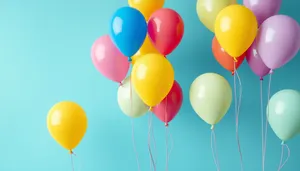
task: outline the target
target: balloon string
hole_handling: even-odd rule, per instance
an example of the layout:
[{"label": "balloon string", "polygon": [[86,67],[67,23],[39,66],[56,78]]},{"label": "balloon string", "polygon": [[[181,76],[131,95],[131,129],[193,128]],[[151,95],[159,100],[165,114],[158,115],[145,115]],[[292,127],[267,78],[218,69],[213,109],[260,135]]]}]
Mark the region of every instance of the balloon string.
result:
[{"label": "balloon string", "polygon": [[264,170],[264,162],[263,158],[264,154],[264,117],[263,102],[263,79],[260,79],[260,102],[261,112],[260,110],[261,114],[261,128],[262,144],[262,170]]},{"label": "balloon string", "polygon": [[216,166],[217,170],[218,171],[220,171],[220,167],[219,163],[217,150],[216,139],[215,132],[213,128],[211,131],[211,148],[213,155],[214,162]]},{"label": "balloon string", "polygon": [[[240,141],[239,136],[239,117],[241,104],[242,96],[242,85],[241,80],[238,73],[236,69],[236,62],[234,62],[234,72],[235,70],[234,79],[234,90],[235,102],[235,106],[236,124],[236,138],[238,146],[238,149],[240,157],[240,166],[242,171],[244,170],[243,167],[243,157],[241,149]],[[239,100],[237,104],[237,87],[236,78],[238,79],[239,85]]]},{"label": "balloon string", "polygon": [[[281,155],[280,163],[278,169],[278,171],[280,171],[288,161],[288,160],[290,157],[290,150],[287,144],[282,144],[282,148]],[[283,163],[284,151],[284,147],[286,147],[288,155],[287,153],[287,157],[285,161]]]},{"label": "balloon string", "polygon": [[[131,119],[132,135],[132,141],[135,154],[136,158],[137,165],[138,167],[138,171],[140,171],[140,165],[139,158],[136,146],[135,135],[134,119],[132,117]],[[130,81],[130,96],[131,114],[133,111],[133,106],[132,91],[133,93],[132,89],[132,85]]]},{"label": "balloon string", "polygon": [[152,167],[154,171],[156,171],[156,167],[153,156],[152,152],[151,143],[151,138],[152,122],[152,115],[150,112],[149,116],[148,129],[148,149],[150,157],[150,170],[152,170]]},{"label": "balloon string", "polygon": [[71,151],[70,155],[71,163],[72,171],[75,171],[74,162],[73,157],[74,153]]},{"label": "balloon string", "polygon": [[[265,159],[266,155],[267,141],[268,124],[268,116],[269,112],[269,108],[268,106],[265,120],[265,126],[264,141],[263,156],[263,171],[264,171],[265,167]],[[268,93],[268,104],[266,105],[269,105],[270,97],[271,86],[272,76],[272,71],[270,71],[269,78]]]},{"label": "balloon string", "polygon": [[169,156],[169,152],[168,141],[168,126],[166,126],[165,129],[165,133],[166,139],[165,137],[166,141],[166,171],[168,171]]}]

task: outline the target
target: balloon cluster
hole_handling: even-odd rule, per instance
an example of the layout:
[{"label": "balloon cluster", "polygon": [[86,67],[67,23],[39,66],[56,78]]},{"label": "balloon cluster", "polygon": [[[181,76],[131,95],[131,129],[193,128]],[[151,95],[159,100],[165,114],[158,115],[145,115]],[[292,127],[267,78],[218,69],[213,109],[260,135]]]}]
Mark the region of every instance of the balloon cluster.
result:
[{"label": "balloon cluster", "polygon": [[[117,99],[119,106],[123,113],[130,117],[134,118],[141,117],[150,110],[161,120],[167,124],[172,120],[181,108],[183,95],[179,83],[174,80],[174,71],[171,64],[165,57],[174,51],[181,41],[184,31],[184,24],[182,18],[176,11],[167,8],[163,8],[164,0],[128,0],[129,6],[120,8],[113,14],[110,25],[110,34],[101,37],[93,44],[91,52],[92,60],[97,70],[103,75],[112,81],[120,83]],[[130,66],[132,63],[132,70],[131,75],[127,76]]]},{"label": "balloon cluster", "polygon": [[[246,59],[252,71],[263,80],[263,77],[274,72],[273,70],[280,68],[294,58],[299,50],[300,46],[300,26],[294,19],[286,15],[281,15],[277,14],[281,5],[281,0],[243,0],[243,5],[237,4],[236,0],[198,0],[197,5],[197,11],[200,21],[211,31],[216,34],[212,41],[212,49],[214,57],[219,63],[223,67],[234,74],[246,57]],[[231,95],[225,95],[231,91],[228,87],[227,83],[221,83],[222,77],[212,74],[204,74],[196,79],[191,87],[190,94],[190,101],[195,111],[208,123],[212,125],[216,124],[228,109],[228,102],[231,102]],[[291,135],[295,135],[299,132],[300,128],[299,92],[291,90],[285,90],[276,94],[271,98],[268,109],[268,118],[273,129],[280,139],[284,141],[292,137]],[[214,97],[215,91],[223,92],[224,97]],[[216,86],[216,79],[212,78],[218,78],[220,85]],[[209,105],[210,110],[206,109]],[[210,98],[205,96],[213,96]]]}]

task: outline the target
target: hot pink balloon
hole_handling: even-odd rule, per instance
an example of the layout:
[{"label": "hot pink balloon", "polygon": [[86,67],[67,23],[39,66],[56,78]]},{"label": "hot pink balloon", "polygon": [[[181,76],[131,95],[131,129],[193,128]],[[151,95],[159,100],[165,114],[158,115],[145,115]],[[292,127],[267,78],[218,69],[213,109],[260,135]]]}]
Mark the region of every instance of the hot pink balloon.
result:
[{"label": "hot pink balloon", "polygon": [[175,11],[171,9],[166,8],[162,8],[153,13],[150,18],[148,22],[148,34],[152,42],[156,48],[161,54],[166,55],[170,54],[179,44],[181,42],[184,32],[184,24],[182,19],[180,15]]},{"label": "hot pink balloon", "polygon": [[253,72],[260,77],[261,80],[264,79],[262,78],[268,74],[269,74],[270,70],[264,63],[261,58],[257,51],[256,46],[256,41],[254,41],[250,48],[247,50],[246,55],[246,59],[248,63],[248,64]]},{"label": "hot pink balloon", "polygon": [[182,90],[179,84],[175,81],[174,81],[173,85],[169,93],[162,102],[153,108],[152,111],[156,116],[168,126],[168,122],[169,122],[174,119],[174,118],[178,113],[182,105],[183,97]]},{"label": "hot pink balloon", "polygon": [[92,61],[97,70],[103,75],[109,79],[116,82],[121,83],[127,75],[130,65],[127,58],[122,54],[114,44],[110,38],[109,35],[104,35],[95,41],[92,47],[91,52]]}]

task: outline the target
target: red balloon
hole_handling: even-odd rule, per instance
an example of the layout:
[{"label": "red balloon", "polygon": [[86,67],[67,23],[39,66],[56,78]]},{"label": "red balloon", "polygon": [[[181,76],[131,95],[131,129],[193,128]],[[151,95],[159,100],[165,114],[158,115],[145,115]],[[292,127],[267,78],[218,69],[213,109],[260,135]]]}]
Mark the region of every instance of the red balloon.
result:
[{"label": "red balloon", "polygon": [[168,122],[170,122],[177,114],[182,106],[183,96],[182,90],[178,82],[174,81],[173,85],[170,91],[163,101],[152,109],[152,112],[162,121],[168,126]]},{"label": "red balloon", "polygon": [[161,8],[163,9],[158,10],[152,14],[148,22],[148,34],[152,42],[156,48],[161,54],[166,55],[170,54],[179,44],[181,42],[184,32],[184,24],[182,19],[180,15],[175,11],[171,9],[165,8]]},{"label": "red balloon", "polygon": [[241,65],[245,58],[245,53],[239,57],[235,59],[237,60],[234,65],[234,58],[232,57],[228,54],[225,51],[220,45],[215,36],[212,41],[212,51],[215,58],[220,65],[224,68],[229,71],[233,74],[234,74],[234,66],[235,64],[235,69],[238,69],[240,65]]}]

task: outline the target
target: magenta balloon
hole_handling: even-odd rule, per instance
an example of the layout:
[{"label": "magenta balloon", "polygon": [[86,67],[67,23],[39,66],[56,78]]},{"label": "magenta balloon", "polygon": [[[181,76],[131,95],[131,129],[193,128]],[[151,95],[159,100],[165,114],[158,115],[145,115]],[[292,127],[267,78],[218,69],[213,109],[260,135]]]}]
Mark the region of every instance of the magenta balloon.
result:
[{"label": "magenta balloon", "polygon": [[281,5],[282,0],[243,0],[243,4],[252,11],[255,15],[257,19],[259,25],[263,23],[266,19],[278,13]]},{"label": "magenta balloon", "polygon": [[260,27],[256,40],[258,53],[261,57],[266,66],[272,70],[279,68],[289,62],[297,53],[299,49],[300,45],[300,27],[298,23],[292,18],[288,16],[284,15],[276,15],[271,17],[264,21]]},{"label": "magenta balloon", "polygon": [[254,41],[250,48],[247,50],[246,55],[246,59],[248,64],[253,72],[260,77],[261,80],[264,76],[266,76],[270,71],[270,70],[264,63],[261,58],[256,49],[256,41]]}]

